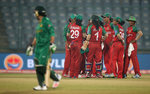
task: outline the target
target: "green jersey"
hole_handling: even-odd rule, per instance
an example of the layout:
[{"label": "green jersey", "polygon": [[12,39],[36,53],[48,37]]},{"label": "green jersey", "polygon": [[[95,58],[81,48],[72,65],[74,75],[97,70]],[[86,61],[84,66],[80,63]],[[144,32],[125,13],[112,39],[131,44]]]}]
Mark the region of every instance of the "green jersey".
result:
[{"label": "green jersey", "polygon": [[35,53],[36,65],[45,66],[47,65],[48,58],[50,57],[50,52],[49,48],[51,36],[55,36],[54,29],[54,28],[51,22],[47,17],[43,17],[42,21],[37,25],[36,30],[36,42]]},{"label": "green jersey", "polygon": [[67,36],[68,26],[70,24],[67,24],[66,26],[65,24],[64,31],[63,35],[64,37],[64,41],[67,41]]},{"label": "green jersey", "polygon": [[51,36],[55,36],[54,29],[54,28],[51,22],[47,17],[43,17],[42,22],[38,24],[38,26],[36,28],[36,46],[42,46],[48,44],[50,44],[50,38]]}]

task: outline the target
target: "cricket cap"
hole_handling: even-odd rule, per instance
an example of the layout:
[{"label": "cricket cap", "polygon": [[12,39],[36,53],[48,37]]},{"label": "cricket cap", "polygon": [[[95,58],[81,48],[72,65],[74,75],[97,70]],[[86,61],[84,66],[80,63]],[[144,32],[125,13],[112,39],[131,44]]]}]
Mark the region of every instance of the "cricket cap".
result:
[{"label": "cricket cap", "polygon": [[73,14],[69,17],[72,19],[76,18],[76,16],[77,15]]},{"label": "cricket cap", "polygon": [[110,13],[106,13],[100,17],[104,18],[107,17],[111,18],[111,17]]},{"label": "cricket cap", "polygon": [[78,14],[76,17],[76,19],[82,20],[84,18],[82,16]]},{"label": "cricket cap", "polygon": [[127,20],[126,18],[127,21],[132,21],[136,22],[136,18],[134,16],[130,16]]}]

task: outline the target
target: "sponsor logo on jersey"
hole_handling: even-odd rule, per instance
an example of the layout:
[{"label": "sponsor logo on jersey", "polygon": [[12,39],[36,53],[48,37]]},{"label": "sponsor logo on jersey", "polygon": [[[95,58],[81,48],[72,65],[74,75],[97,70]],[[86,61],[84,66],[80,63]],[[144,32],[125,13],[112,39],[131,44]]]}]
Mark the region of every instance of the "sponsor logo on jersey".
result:
[{"label": "sponsor logo on jersey", "polygon": [[107,34],[111,34],[111,31],[107,31]]},{"label": "sponsor logo on jersey", "polygon": [[40,27],[43,27],[43,24],[41,24]]},{"label": "sponsor logo on jersey", "polygon": [[70,29],[81,29],[79,27],[71,26]]},{"label": "sponsor logo on jersey", "polygon": [[133,34],[129,34],[126,36],[130,37],[128,36],[133,36]]},{"label": "sponsor logo on jersey", "polygon": [[133,30],[128,30],[128,32],[131,32]]},{"label": "sponsor logo on jersey", "polygon": [[20,70],[21,69],[23,65],[23,61],[21,57],[19,55],[13,54],[11,54],[7,56],[4,61],[4,65],[7,70]]}]

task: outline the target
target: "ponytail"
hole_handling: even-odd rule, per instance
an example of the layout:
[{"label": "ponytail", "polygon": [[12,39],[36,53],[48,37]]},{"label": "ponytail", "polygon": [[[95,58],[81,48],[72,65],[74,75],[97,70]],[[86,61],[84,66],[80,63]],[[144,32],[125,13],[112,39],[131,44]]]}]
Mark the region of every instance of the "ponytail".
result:
[{"label": "ponytail", "polygon": [[93,25],[97,26],[96,27],[96,30],[99,30],[100,25],[99,21],[99,17],[95,15],[92,16],[92,21]]},{"label": "ponytail", "polygon": [[82,20],[76,19],[76,24],[80,26],[82,26]]}]

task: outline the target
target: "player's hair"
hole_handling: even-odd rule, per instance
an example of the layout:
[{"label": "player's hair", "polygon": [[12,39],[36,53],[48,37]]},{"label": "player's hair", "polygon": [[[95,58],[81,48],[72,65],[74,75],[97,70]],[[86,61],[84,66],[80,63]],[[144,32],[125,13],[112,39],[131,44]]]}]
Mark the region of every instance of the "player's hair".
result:
[{"label": "player's hair", "polygon": [[123,21],[119,22],[119,23],[122,27],[125,23],[124,19]]},{"label": "player's hair", "polygon": [[68,20],[69,24],[71,22],[71,18],[69,18]]},{"label": "player's hair", "polygon": [[76,24],[80,26],[82,26],[82,20],[76,19]]},{"label": "player's hair", "polygon": [[104,24],[103,22],[99,20],[100,27],[101,25],[103,28]]},{"label": "player's hair", "polygon": [[96,30],[99,30],[100,25],[99,21],[99,17],[95,15],[92,16],[92,21],[93,25],[97,26],[96,27]]},{"label": "player's hair", "polygon": [[110,18],[110,22],[113,22],[113,18],[111,16]]}]

